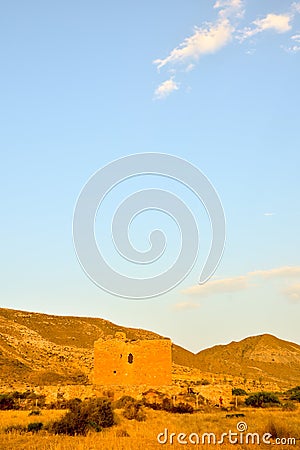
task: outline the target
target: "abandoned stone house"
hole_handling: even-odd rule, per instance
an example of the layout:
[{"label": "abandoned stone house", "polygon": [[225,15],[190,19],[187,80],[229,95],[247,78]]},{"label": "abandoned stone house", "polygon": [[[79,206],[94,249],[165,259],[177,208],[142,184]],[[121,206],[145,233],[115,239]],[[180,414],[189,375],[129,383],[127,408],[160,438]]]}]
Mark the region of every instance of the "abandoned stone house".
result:
[{"label": "abandoned stone house", "polygon": [[114,338],[106,340],[99,339],[94,345],[94,378],[93,380],[95,385],[117,385],[121,386],[136,385],[142,385],[155,386],[170,385],[172,382],[172,354],[171,350],[172,344],[170,339],[157,339],[131,340],[127,339],[125,333],[117,332]]}]

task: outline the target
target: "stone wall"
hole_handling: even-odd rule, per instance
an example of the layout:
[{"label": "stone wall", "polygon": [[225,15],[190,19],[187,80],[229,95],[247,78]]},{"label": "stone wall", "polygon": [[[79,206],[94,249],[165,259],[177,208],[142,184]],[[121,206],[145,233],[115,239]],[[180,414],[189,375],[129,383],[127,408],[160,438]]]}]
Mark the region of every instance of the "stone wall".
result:
[{"label": "stone wall", "polygon": [[125,333],[116,333],[115,338],[103,341],[103,340],[96,341],[94,347],[94,376],[93,381],[95,385],[117,385],[121,386],[134,385],[144,385],[153,386],[170,385],[172,382],[172,371],[171,340],[167,339],[139,340],[127,340]]}]

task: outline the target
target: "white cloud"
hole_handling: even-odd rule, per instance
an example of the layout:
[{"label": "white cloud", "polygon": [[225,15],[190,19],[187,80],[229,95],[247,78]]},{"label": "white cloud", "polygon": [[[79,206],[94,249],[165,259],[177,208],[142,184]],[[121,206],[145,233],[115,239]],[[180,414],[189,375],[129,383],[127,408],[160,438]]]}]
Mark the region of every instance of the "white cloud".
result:
[{"label": "white cloud", "polygon": [[186,301],[182,302],[180,302],[174,305],[174,309],[177,310],[181,311],[184,310],[189,310],[199,308],[200,305],[197,303]]},{"label": "white cloud", "polygon": [[296,52],[300,51],[300,34],[296,34],[290,37],[290,38],[292,42],[292,45],[288,46],[289,47],[283,46],[282,47],[286,52],[291,53],[298,53]]},{"label": "white cloud", "polygon": [[217,0],[214,5],[214,8],[227,8],[225,9],[232,8],[237,9],[241,8],[243,3],[242,0]]},{"label": "white cloud", "polygon": [[192,61],[196,61],[204,54],[214,53],[226,45],[231,40],[232,36],[233,28],[228,20],[225,19],[214,25],[210,24],[207,28],[195,28],[195,31],[193,35],[185,39],[179,46],[172,50],[168,56],[164,59],[156,59],[154,62],[159,70],[160,69],[169,64],[184,64],[189,63]]},{"label": "white cloud", "polygon": [[153,63],[160,69],[167,65],[187,64],[187,71],[191,70],[194,66],[193,62],[197,61],[202,55],[215,53],[230,42],[235,28],[234,27],[229,19],[233,17],[235,18],[242,14],[243,0],[217,0],[213,7],[218,10],[219,8],[217,20],[213,23],[208,23],[202,27],[195,27],[194,32],[191,36],[186,38],[183,42],[173,49],[167,57],[163,59],[156,59]]},{"label": "white cloud", "polygon": [[293,45],[288,47],[282,46],[282,48],[288,53],[296,53],[300,51],[300,45]]},{"label": "white cloud", "polygon": [[300,301],[300,283],[298,283],[290,286],[284,290],[284,294],[286,294],[291,300],[296,301]]},{"label": "white cloud", "polygon": [[[214,295],[241,291],[258,285],[253,283],[253,278],[256,277],[264,279],[262,280],[271,279],[281,279],[300,278],[300,266],[284,266],[278,268],[263,270],[258,270],[249,272],[245,275],[220,279],[215,279],[204,284],[200,285],[194,285],[182,291],[182,294],[190,295],[196,298],[205,298]],[[299,284],[295,284],[289,287],[284,293],[294,300],[300,298],[300,282]],[[197,304],[188,301],[186,302],[182,302],[175,305],[175,309],[188,309],[195,308]]]},{"label": "white cloud", "polygon": [[228,18],[233,16],[236,18],[242,18],[244,14],[243,6],[245,1],[241,0],[217,0],[213,7],[216,9],[220,9],[218,15],[220,19],[224,18]]},{"label": "white cloud", "polygon": [[253,28],[248,27],[241,32],[241,40],[243,40],[253,36],[258,33],[268,30],[272,30],[278,33],[284,33],[291,30],[291,21],[294,17],[290,14],[278,14],[268,13],[264,18],[256,20],[252,22],[255,27]]},{"label": "white cloud", "polygon": [[274,14],[270,13],[265,18],[252,22],[257,26],[258,30],[258,31],[262,31],[272,29],[279,33],[283,33],[289,31],[291,28],[290,20],[291,22],[291,16],[288,14]]},{"label": "white cloud", "polygon": [[192,63],[188,65],[185,70],[187,72],[189,72],[193,70],[195,66],[195,64],[192,64]]},{"label": "white cloud", "polygon": [[299,42],[300,44],[300,34],[296,34],[296,35],[291,36],[291,39],[295,41],[295,42]]},{"label": "white cloud", "polygon": [[266,212],[265,211],[264,216],[273,216],[276,214],[272,212]]},{"label": "white cloud", "polygon": [[289,53],[296,53],[300,51],[300,34],[296,34],[292,36],[291,35],[292,45],[288,47],[283,47],[285,51],[286,51]]},{"label": "white cloud", "polygon": [[292,3],[291,7],[292,11],[296,13],[300,13],[300,2],[295,2],[293,3]]},{"label": "white cloud", "polygon": [[[300,1],[290,4],[286,13],[278,14],[270,12],[265,17],[256,19],[247,27],[241,30],[238,27],[239,22],[244,16],[244,0],[215,0],[213,7],[217,12],[217,16],[215,21],[203,24],[201,27],[196,26],[192,35],[186,38],[164,58],[158,58],[153,61],[158,70],[165,68],[173,75],[177,73],[178,67],[186,73],[194,69],[196,63],[202,56],[216,53],[229,44],[234,38],[238,39],[241,43],[246,39],[268,30],[281,34],[288,32],[292,29],[292,22],[296,14],[300,12]],[[179,84],[170,79],[164,82],[155,90],[155,98],[164,98],[172,92],[179,89]],[[295,53],[300,50],[299,40],[298,42],[295,37],[294,44],[284,50]],[[247,54],[253,54],[255,50],[247,50]]]},{"label": "white cloud", "polygon": [[260,276],[264,278],[268,278],[287,277],[285,278],[294,277],[300,277],[300,266],[284,266],[286,267],[274,268],[276,269],[262,270],[258,270],[251,272],[248,273],[248,276]]},{"label": "white cloud", "polygon": [[255,55],[253,54],[257,51],[255,50],[257,49],[254,48],[246,50],[246,54],[249,55]]},{"label": "white cloud", "polygon": [[239,277],[228,278],[217,280],[208,281],[208,282],[202,285],[198,285],[192,286],[188,288],[183,291],[184,294],[192,295],[196,295],[198,297],[206,297],[210,295],[221,293],[225,293],[242,290],[246,289],[248,286],[248,280],[246,276],[237,276]]},{"label": "white cloud", "polygon": [[173,77],[171,77],[171,78],[161,83],[156,89],[154,93],[155,98],[158,99],[163,99],[165,98],[173,92],[179,89],[179,85],[178,83],[174,81]]}]

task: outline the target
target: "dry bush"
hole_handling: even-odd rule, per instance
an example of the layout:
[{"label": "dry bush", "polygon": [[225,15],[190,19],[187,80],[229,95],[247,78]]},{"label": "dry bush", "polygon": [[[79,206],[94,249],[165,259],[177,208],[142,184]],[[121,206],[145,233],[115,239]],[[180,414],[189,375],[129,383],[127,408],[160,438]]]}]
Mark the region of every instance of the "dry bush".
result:
[{"label": "dry bush", "polygon": [[113,408],[118,409],[120,409],[125,408],[128,404],[135,403],[136,400],[131,396],[127,395],[125,395],[121,397],[121,398],[117,400],[112,404]]},{"label": "dry bush", "polygon": [[282,405],[282,409],[286,411],[293,411],[297,410],[297,407],[292,401],[288,401]]},{"label": "dry bush", "polygon": [[117,430],[116,433],[116,437],[130,437],[129,433],[125,430],[123,429],[119,429],[121,430]]},{"label": "dry bush", "polygon": [[290,427],[287,427],[283,421],[279,422],[273,419],[270,419],[267,425],[265,433],[266,432],[267,432],[271,434],[273,439],[274,438],[284,438],[291,437],[291,432],[289,428]]},{"label": "dry bush", "polygon": [[23,425],[19,424],[15,425],[13,425],[7,426],[4,430],[5,433],[17,433],[19,434],[28,432],[27,431],[27,427]]},{"label": "dry bush", "polygon": [[95,399],[90,399],[76,404],[58,421],[51,424],[49,431],[55,434],[65,434],[73,436],[76,435],[86,435],[88,431],[92,430],[98,432],[104,428],[111,427],[115,422],[111,404],[112,403],[105,398],[97,398]]},{"label": "dry bush", "polygon": [[126,419],[131,420],[136,420],[140,422],[146,420],[146,415],[144,411],[142,409],[142,405],[140,402],[134,401],[135,402],[130,402],[126,404],[123,413],[123,415]]}]

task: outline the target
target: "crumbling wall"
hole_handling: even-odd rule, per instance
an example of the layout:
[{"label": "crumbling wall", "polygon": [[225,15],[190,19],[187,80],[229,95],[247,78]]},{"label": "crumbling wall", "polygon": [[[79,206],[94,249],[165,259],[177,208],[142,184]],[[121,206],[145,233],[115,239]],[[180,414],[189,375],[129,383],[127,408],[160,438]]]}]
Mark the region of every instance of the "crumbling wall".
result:
[{"label": "crumbling wall", "polygon": [[115,338],[104,341],[96,341],[94,347],[94,384],[99,385],[147,385],[151,386],[168,385],[172,383],[172,369],[171,340],[167,339],[139,340],[127,340],[125,333],[116,333]]}]

